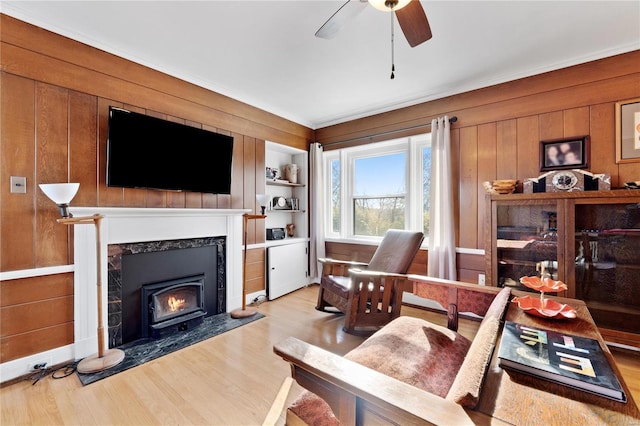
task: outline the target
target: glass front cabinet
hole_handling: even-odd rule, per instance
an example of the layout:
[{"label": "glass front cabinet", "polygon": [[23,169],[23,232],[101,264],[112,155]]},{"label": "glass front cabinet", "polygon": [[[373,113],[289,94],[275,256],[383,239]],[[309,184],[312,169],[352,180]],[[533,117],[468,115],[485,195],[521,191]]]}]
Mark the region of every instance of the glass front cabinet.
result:
[{"label": "glass front cabinet", "polygon": [[585,301],[594,320],[607,341],[640,347],[640,190],[611,190],[562,193],[488,195],[487,201],[486,276],[486,284],[500,287],[509,286],[518,290],[531,291],[519,283],[519,277],[544,274],[566,283],[569,289],[560,295]]}]

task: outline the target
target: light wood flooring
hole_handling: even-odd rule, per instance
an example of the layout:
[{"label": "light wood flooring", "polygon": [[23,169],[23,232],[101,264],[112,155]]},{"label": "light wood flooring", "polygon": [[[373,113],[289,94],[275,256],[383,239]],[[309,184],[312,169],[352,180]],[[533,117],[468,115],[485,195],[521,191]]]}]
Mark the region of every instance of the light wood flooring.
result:
[{"label": "light wood flooring", "polygon": [[[46,378],[34,385],[26,380],[0,388],[1,425],[105,425],[109,424],[128,425],[182,424],[215,425],[260,425],[269,411],[283,381],[290,376],[289,366],[272,352],[273,345],[291,335],[339,354],[345,354],[364,339],[342,332],[343,317],[314,310],[317,286],[310,286],[273,301],[263,303],[257,307],[267,317],[145,364],[83,387],[75,374],[62,379]],[[636,400],[640,402],[640,354],[614,351],[620,369]],[[445,324],[445,317],[403,306],[402,315],[420,316]],[[470,338],[475,331],[478,323],[462,320],[460,326],[460,332]],[[295,383],[287,399],[292,400],[301,390]],[[284,423],[284,416],[280,415],[279,425]]]}]

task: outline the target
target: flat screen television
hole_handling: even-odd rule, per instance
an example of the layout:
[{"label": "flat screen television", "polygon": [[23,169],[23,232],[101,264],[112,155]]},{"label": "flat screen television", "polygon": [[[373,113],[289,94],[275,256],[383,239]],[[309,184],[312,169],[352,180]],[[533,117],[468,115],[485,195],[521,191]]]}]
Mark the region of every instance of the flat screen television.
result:
[{"label": "flat screen television", "polygon": [[107,152],[107,186],[114,187],[142,188],[175,191],[186,191],[221,194],[230,194],[233,146],[233,137],[113,107],[109,108]]}]

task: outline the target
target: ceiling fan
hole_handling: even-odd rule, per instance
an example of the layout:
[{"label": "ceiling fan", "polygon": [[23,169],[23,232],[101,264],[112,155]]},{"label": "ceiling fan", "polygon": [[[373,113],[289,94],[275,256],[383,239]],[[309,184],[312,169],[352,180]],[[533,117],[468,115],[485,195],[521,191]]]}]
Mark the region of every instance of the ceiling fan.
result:
[{"label": "ceiling fan", "polygon": [[396,15],[399,24],[410,46],[414,47],[428,40],[432,37],[431,30],[426,15],[422,6],[419,0],[347,0],[322,26],[315,34],[316,37],[328,39],[333,38],[345,23],[356,16],[366,7],[368,3],[379,10],[391,12]]}]

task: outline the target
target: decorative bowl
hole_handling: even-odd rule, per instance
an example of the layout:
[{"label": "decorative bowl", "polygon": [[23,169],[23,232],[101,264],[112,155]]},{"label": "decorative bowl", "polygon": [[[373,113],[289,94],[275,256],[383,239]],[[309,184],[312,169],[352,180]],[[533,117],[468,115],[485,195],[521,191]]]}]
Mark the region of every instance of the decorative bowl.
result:
[{"label": "decorative bowl", "polygon": [[551,299],[541,299],[537,297],[523,296],[521,297],[516,297],[511,301],[518,304],[518,307],[528,314],[544,318],[555,319],[569,319],[576,318],[577,315],[576,310],[569,305],[560,303]]},{"label": "decorative bowl", "polygon": [[512,186],[516,184],[517,183],[517,179],[505,179],[501,180],[495,180],[492,182],[494,186]]},{"label": "decorative bowl", "polygon": [[493,189],[496,193],[504,195],[513,193],[515,191],[515,187],[507,188],[496,188],[494,187]]},{"label": "decorative bowl", "polygon": [[514,192],[517,184],[517,180],[495,180],[491,182],[491,187],[493,191],[499,194],[508,194]]},{"label": "decorative bowl", "polygon": [[520,282],[525,286],[532,289],[539,291],[542,293],[553,292],[558,292],[567,290],[567,286],[564,282],[560,281],[556,281],[551,278],[547,277],[543,279],[537,276],[526,276],[520,278]]}]

